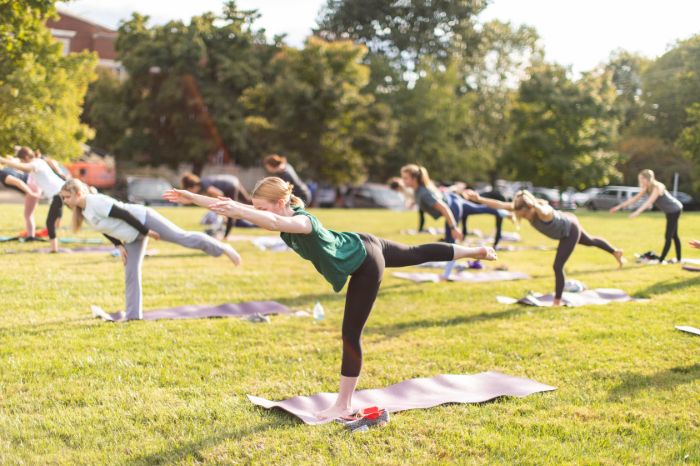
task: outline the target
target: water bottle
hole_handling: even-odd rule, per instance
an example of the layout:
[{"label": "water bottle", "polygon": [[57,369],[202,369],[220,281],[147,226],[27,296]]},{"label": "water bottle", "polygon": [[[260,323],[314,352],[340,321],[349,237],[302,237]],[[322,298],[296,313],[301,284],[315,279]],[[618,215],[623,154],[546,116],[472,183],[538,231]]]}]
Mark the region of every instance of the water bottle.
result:
[{"label": "water bottle", "polygon": [[314,305],[313,310],[313,316],[316,321],[318,321],[323,320],[325,316],[323,307],[322,306],[318,300]]}]

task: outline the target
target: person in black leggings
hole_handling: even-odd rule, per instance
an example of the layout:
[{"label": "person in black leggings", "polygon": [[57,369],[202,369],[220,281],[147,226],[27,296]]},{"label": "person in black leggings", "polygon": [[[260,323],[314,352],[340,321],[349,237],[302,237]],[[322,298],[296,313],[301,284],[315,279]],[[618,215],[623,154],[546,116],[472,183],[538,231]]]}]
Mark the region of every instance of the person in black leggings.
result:
[{"label": "person in black leggings", "polygon": [[646,194],[646,200],[630,215],[630,219],[636,217],[645,210],[649,209],[653,206],[665,213],[666,219],[665,240],[661,255],[659,257],[659,262],[664,262],[673,242],[675,246],[676,254],[676,261],[681,262],[681,242],[678,233],[678,224],[684,205],[669,193],[664,184],[656,180],[654,172],[649,169],[643,169],[638,175],[638,179],[640,188],[640,192],[631,198],[610,209],[610,213],[614,213],[623,208],[641,201]]},{"label": "person in black leggings", "polygon": [[349,277],[342,331],[343,349],[340,389],[338,397],[332,406],[317,414],[317,418],[329,420],[349,414],[351,410],[351,400],[362,366],[361,334],[372,308],[380,286],[385,267],[405,267],[431,261],[450,261],[467,257],[494,260],[497,256],[492,248],[469,248],[454,244],[434,243],[415,246],[406,246],[378,238],[372,235],[347,232],[337,232],[324,228],[317,218],[304,210],[302,201],[292,194],[293,185],[277,177],[269,177],[259,181],[253,192],[253,207],[232,201],[218,201],[182,190],[172,190],[165,193],[164,197],[172,202],[187,203],[191,202],[223,215],[245,219],[267,230],[279,231],[284,242],[303,258],[311,261],[317,270],[332,285],[335,292],[342,290]]},{"label": "person in black leggings", "polygon": [[561,305],[565,282],[564,266],[577,244],[596,247],[613,255],[620,266],[624,264],[623,251],[615,248],[602,238],[589,236],[583,229],[577,217],[570,213],[565,213],[555,210],[545,202],[536,198],[529,191],[523,190],[517,193],[512,202],[505,202],[484,198],[474,191],[468,191],[464,193],[472,200],[495,208],[513,211],[518,218],[526,218],[534,228],[546,236],[559,242],[553,266],[555,277],[555,295],[553,305]]}]

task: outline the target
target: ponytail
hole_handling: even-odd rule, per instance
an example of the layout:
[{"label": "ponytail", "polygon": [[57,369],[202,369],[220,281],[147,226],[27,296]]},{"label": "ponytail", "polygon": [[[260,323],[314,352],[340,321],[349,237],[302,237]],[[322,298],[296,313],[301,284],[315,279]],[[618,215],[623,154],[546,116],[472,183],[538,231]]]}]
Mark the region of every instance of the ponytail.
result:
[{"label": "ponytail", "polygon": [[654,189],[659,189],[661,195],[666,189],[665,185],[656,179],[654,171],[650,169],[644,169],[639,172],[639,176],[647,180],[648,181],[647,194],[651,194]]},{"label": "ponytail", "polygon": [[304,202],[298,197],[292,194],[294,185],[283,180],[277,177],[266,177],[258,182],[254,188],[251,196],[254,198],[264,199],[270,202],[275,203],[281,199],[285,200],[285,204],[295,207],[304,207]]}]

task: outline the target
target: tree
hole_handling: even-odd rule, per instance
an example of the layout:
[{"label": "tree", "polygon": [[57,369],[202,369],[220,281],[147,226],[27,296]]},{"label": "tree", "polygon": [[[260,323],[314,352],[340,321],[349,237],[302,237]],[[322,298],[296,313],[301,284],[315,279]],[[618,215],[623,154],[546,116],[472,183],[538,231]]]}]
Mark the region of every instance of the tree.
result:
[{"label": "tree", "polygon": [[[256,12],[238,10],[234,1],[225,3],[223,14],[219,16],[209,13],[194,17],[187,25],[181,21],[172,21],[164,25],[150,27],[146,16],[135,14],[120,26],[116,48],[129,77],[124,83],[104,82],[94,87],[88,117],[97,129],[96,143],[104,144],[117,155],[118,159],[146,163],[165,163],[175,166],[184,161],[194,164],[196,172],[215,155],[228,156],[238,164],[249,165],[255,163],[260,155],[254,149],[254,142],[246,132],[244,108],[240,100],[244,91],[265,79],[273,79],[267,71],[267,64],[278,48],[279,44],[268,44],[262,31],[254,31],[252,25],[258,16]],[[107,112],[107,105],[118,104],[111,115]],[[123,117],[124,124],[120,125],[115,116]]]},{"label": "tree", "polygon": [[685,40],[679,41],[676,46],[654,61],[642,74],[642,97],[644,113],[642,121],[638,130],[639,134],[653,135],[670,142],[675,141],[680,135],[685,127],[689,125],[687,109],[698,100],[700,93],[700,34]]},{"label": "tree", "polygon": [[62,55],[62,47],[52,37],[45,25],[46,19],[55,14],[54,1],[18,1],[0,3],[0,35],[3,39],[0,43],[0,152],[7,152],[16,144],[38,148],[58,158],[67,159],[82,153],[80,144],[92,134],[90,128],[80,122],[83,99],[89,83],[94,77],[94,70],[97,61],[95,55],[87,53]]},{"label": "tree", "polygon": [[585,186],[606,184],[618,174],[615,168],[617,154],[609,148],[615,133],[615,122],[610,113],[615,94],[609,73],[599,72],[584,76],[578,84],[570,80],[565,69],[557,65],[541,63],[533,66],[530,71],[530,76],[519,88],[517,101],[512,111],[513,121],[511,139],[505,159],[507,165],[513,168],[513,174],[536,183],[551,186],[574,186],[580,188]]},{"label": "tree", "polygon": [[275,78],[272,82],[265,82],[245,91],[244,98],[250,114],[246,120],[249,132],[254,135],[260,151],[283,153],[302,168],[326,181],[337,183],[358,182],[367,176],[369,168],[381,163],[384,154],[393,147],[395,130],[388,107],[376,103],[373,95],[361,93],[369,79],[369,68],[359,62],[367,51],[364,47],[355,45],[348,41],[329,42],[310,36],[302,50],[287,48],[280,51],[272,61]]},{"label": "tree", "polygon": [[472,47],[478,37],[475,18],[488,4],[483,0],[421,0],[407,1],[385,0],[328,0],[319,16],[316,34],[327,40],[350,40],[365,45],[369,51],[368,59],[372,65],[373,83],[371,89],[381,86],[394,87],[402,81],[411,81],[415,78],[408,72],[415,71],[423,59],[429,57],[436,66],[444,67],[451,61],[453,54],[465,57],[471,53]]}]

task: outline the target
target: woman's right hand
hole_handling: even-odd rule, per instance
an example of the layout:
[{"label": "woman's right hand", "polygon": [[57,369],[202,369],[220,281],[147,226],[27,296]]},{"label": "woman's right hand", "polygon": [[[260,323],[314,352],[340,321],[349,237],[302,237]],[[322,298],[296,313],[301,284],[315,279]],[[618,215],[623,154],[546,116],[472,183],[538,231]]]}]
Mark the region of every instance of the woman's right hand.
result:
[{"label": "woman's right hand", "polygon": [[122,259],[123,264],[126,265],[127,263],[127,259],[128,255],[124,245],[119,245],[118,248],[120,255]]},{"label": "woman's right hand", "polygon": [[469,189],[462,191],[462,196],[466,199],[473,202],[479,202],[480,198],[480,196],[476,191]]},{"label": "woman's right hand", "polygon": [[689,244],[691,247],[700,249],[700,241],[696,240],[691,240],[690,239]]},{"label": "woman's right hand", "polygon": [[186,190],[174,189],[170,189],[163,194],[162,197],[167,200],[171,202],[182,204],[186,204],[191,203],[194,194]]},{"label": "woman's right hand", "polygon": [[619,206],[615,206],[609,209],[610,214],[611,213],[615,213],[620,210]]}]

